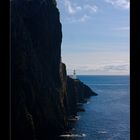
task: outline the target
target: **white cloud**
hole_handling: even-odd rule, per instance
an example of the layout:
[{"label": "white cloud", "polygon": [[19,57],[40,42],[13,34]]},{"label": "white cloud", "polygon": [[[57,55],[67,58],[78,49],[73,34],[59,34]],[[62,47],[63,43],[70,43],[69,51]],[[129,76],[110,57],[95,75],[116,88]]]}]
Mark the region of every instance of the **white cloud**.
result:
[{"label": "white cloud", "polygon": [[109,3],[110,3],[115,6],[125,9],[129,9],[130,5],[130,1],[128,0],[104,0]]},{"label": "white cloud", "polygon": [[74,14],[79,11],[82,10],[81,6],[79,6],[75,4],[71,3],[71,1],[69,0],[64,0],[64,3],[65,7],[69,14]]},{"label": "white cloud", "polygon": [[97,12],[98,8],[96,5],[92,5],[86,4],[84,7],[84,9],[86,9],[93,13],[96,12]]},{"label": "white cloud", "polygon": [[113,28],[113,30],[122,31],[129,31],[130,27],[128,26],[124,26],[126,27],[119,27]]},{"label": "white cloud", "polygon": [[92,52],[87,53],[83,52],[84,53],[74,53],[72,54],[68,53],[63,55],[64,64],[65,63],[66,63],[68,74],[72,74],[74,68],[75,70],[76,68],[77,74],[104,74],[109,75],[113,74],[124,75],[129,74],[129,53],[118,52],[94,52],[96,53]]},{"label": "white cloud", "polygon": [[67,17],[66,20],[67,23],[75,23],[82,22],[86,22],[86,21],[91,19],[91,17],[86,14],[82,15],[82,16],[78,18],[74,17]]},{"label": "white cloud", "polygon": [[129,64],[115,64],[99,65],[89,65],[91,64],[83,66],[77,65],[72,65],[74,66],[67,69],[68,73],[68,74],[72,74],[72,73],[75,68],[78,75],[82,74],[86,74],[91,75],[89,74],[93,75],[91,74],[96,75],[100,74],[107,75],[129,75]]},{"label": "white cloud", "polygon": [[93,13],[97,12],[98,8],[96,5],[93,5],[87,4],[83,6],[80,6],[75,3],[73,3],[69,0],[64,0],[64,3],[65,7],[67,10],[69,14],[75,14],[80,11],[82,10],[85,11],[83,10],[87,10],[91,13]]},{"label": "white cloud", "polygon": [[129,68],[128,64],[120,64],[114,65],[116,64],[112,65],[107,65],[100,68],[99,70],[107,71],[111,72],[115,72],[119,71],[120,72],[128,70],[128,66]]},{"label": "white cloud", "polygon": [[95,4],[92,3],[91,5],[90,2],[82,1],[80,2],[82,3],[79,3],[73,0],[57,0],[57,5],[61,13],[61,18],[63,15],[63,21],[65,21],[67,23],[69,23],[84,22],[90,19],[93,15],[93,14],[97,12],[98,8]]},{"label": "white cloud", "polygon": [[82,15],[84,16],[80,18],[79,21],[84,22],[90,19],[90,16],[88,16],[85,14],[86,15]]}]

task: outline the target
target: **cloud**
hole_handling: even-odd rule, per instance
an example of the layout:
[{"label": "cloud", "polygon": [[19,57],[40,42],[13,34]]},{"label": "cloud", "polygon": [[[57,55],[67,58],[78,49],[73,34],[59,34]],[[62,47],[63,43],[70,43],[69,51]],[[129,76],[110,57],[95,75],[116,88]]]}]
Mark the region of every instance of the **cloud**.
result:
[{"label": "cloud", "polygon": [[130,27],[128,26],[124,26],[126,27],[121,27],[113,28],[113,30],[122,31],[129,31]]},{"label": "cloud", "polygon": [[126,64],[122,64],[118,65],[109,65],[105,66],[100,70],[107,71],[112,71],[117,72],[117,71],[121,72],[119,71],[124,71],[128,70],[128,65]]},{"label": "cloud", "polygon": [[91,66],[83,68],[83,70],[91,71],[98,72],[122,72],[122,71],[126,72],[129,68],[128,69],[129,65],[127,64],[116,64],[118,65],[114,64],[106,64],[108,65],[103,65],[93,66],[95,67]]},{"label": "cloud", "polygon": [[90,12],[90,13],[94,13],[97,12],[98,8],[96,5],[94,5],[86,4],[82,6],[81,4],[81,6],[76,4],[76,3],[71,2],[73,1],[68,0],[64,0],[64,5],[66,9],[69,14],[75,14],[80,11],[83,10],[83,11],[86,10]]},{"label": "cloud", "polygon": [[79,21],[84,22],[90,19],[90,16],[88,16],[85,14],[86,15],[82,15],[84,16],[80,18]]},{"label": "cloud", "polygon": [[63,21],[65,21],[67,23],[69,23],[84,22],[90,19],[93,15],[95,13],[97,13],[98,9],[98,7],[94,4],[92,3],[91,5],[91,2],[84,1],[80,1],[80,3],[76,1],[72,0],[57,0],[57,5],[59,9],[61,12],[61,17],[63,17]]},{"label": "cloud", "polygon": [[71,3],[71,1],[69,0],[64,0],[64,3],[65,7],[69,14],[74,14],[79,11],[82,10],[81,6],[79,6],[75,4]]},{"label": "cloud", "polygon": [[110,65],[100,65],[96,66],[92,65],[93,66],[89,65],[82,66],[78,65],[80,66],[77,65],[73,66],[73,69],[72,67],[69,69],[67,69],[68,73],[68,74],[72,74],[73,70],[74,69],[76,69],[77,73],[77,74],[81,75],[79,74],[95,74],[93,75],[99,74],[103,74],[112,75],[110,74],[116,75],[116,74],[120,75],[124,75],[129,74],[129,64],[124,64],[112,65],[108,64]]},{"label": "cloud", "polygon": [[[130,65],[128,60],[116,60],[110,61],[106,60],[103,62],[102,60],[98,60],[96,59],[95,61],[98,63],[92,62],[90,60],[90,62],[86,60],[86,63],[82,61],[84,63],[75,62],[73,61],[72,63],[68,63],[67,66],[68,74],[72,74],[74,68],[75,70],[76,68],[77,74],[107,74],[109,74],[107,75],[112,74],[116,75],[114,74],[124,75],[129,74],[129,65]],[[93,60],[95,59],[89,58],[92,60]]]},{"label": "cloud", "polygon": [[92,5],[86,4],[84,7],[84,9],[88,10],[92,13],[93,13],[97,12],[98,8],[96,5]]},{"label": "cloud", "polygon": [[111,4],[117,7],[119,7],[125,9],[129,9],[130,5],[130,1],[128,0],[105,0],[106,2]]},{"label": "cloud", "polygon": [[67,23],[75,23],[82,22],[86,22],[86,21],[91,19],[91,17],[86,14],[82,15],[82,16],[78,18],[74,17],[67,17],[66,19]]},{"label": "cloud", "polygon": [[116,75],[116,74],[120,75],[124,75],[129,74],[129,64],[130,66],[129,57],[129,53],[127,52],[96,52],[98,51],[94,52],[92,51],[88,53],[87,52],[77,53],[72,53],[74,54],[68,53],[62,54],[63,58],[64,61],[62,62],[66,63],[67,68],[68,72],[68,74],[72,74],[74,68],[75,70],[76,68],[77,74],[92,74],[90,75],[99,74],[111,75],[110,74]]}]

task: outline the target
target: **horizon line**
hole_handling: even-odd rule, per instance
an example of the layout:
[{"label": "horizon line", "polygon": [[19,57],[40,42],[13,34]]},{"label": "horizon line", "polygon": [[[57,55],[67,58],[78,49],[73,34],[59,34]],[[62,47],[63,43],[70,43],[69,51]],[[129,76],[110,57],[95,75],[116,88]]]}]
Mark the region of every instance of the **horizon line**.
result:
[{"label": "horizon line", "polygon": [[[116,74],[117,75],[113,74],[112,75],[110,74],[80,74],[76,76],[130,76],[130,74],[124,74],[120,75]],[[66,75],[71,76],[73,74],[68,74]]]}]

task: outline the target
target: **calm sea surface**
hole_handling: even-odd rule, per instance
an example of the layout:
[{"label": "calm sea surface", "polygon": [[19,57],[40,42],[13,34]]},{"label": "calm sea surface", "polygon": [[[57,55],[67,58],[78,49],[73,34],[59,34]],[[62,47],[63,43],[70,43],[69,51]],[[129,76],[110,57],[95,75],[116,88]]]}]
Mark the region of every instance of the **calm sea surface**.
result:
[{"label": "calm sea surface", "polygon": [[99,95],[91,97],[87,103],[83,105],[83,109],[84,107],[86,111],[84,112],[79,112],[78,114],[80,118],[74,125],[74,127],[72,131],[72,137],[63,138],[63,140],[130,140],[130,109],[130,103],[129,80],[129,76],[78,76],[78,78],[86,84],[94,91]]}]

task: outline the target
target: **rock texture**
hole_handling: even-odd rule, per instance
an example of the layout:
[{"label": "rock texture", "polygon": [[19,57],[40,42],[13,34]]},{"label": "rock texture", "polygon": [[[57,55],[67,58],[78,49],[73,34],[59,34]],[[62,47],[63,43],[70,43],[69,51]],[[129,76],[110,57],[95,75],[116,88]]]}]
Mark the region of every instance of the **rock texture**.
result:
[{"label": "rock texture", "polygon": [[77,115],[77,111],[79,111],[78,104],[81,104],[87,102],[87,100],[90,96],[94,96],[98,95],[89,88],[89,87],[79,80],[77,79],[75,80],[71,78],[68,75],[67,77],[67,90],[68,102],[67,100],[68,104],[68,106],[69,112],[68,110],[68,115]]},{"label": "rock texture", "polygon": [[67,129],[67,119],[69,115],[76,113],[76,103],[80,101],[84,98],[95,94],[85,85],[79,81],[75,81],[67,76],[66,72],[66,68],[65,64],[61,63],[61,52],[62,30],[61,24],[59,18],[59,12],[56,6],[55,0],[12,0],[11,3],[11,138],[14,140],[45,140],[52,139],[52,135],[57,136],[58,135]]}]

